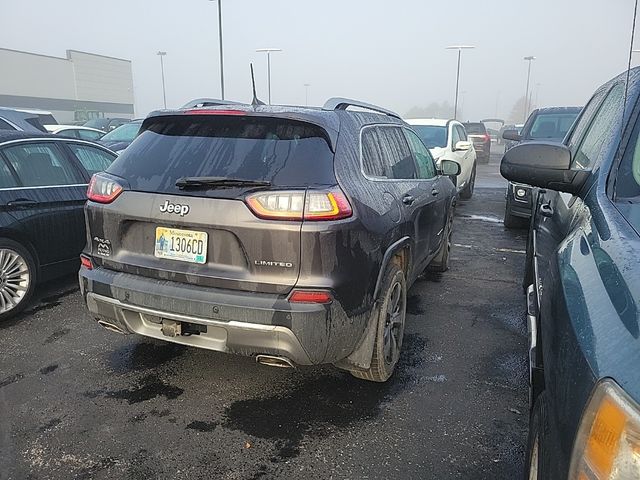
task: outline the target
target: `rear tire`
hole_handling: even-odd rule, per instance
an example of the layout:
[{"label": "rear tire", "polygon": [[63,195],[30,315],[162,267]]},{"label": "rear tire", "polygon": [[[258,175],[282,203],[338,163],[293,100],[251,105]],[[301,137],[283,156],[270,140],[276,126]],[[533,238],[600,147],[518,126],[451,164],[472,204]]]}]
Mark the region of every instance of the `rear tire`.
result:
[{"label": "rear tire", "polygon": [[406,312],[406,281],[404,273],[398,264],[392,263],[386,270],[382,284],[382,295],[373,312],[376,334],[370,368],[365,371],[352,369],[351,373],[354,377],[375,382],[386,382],[392,375],[399,359],[403,340]]},{"label": "rear tire", "polygon": [[0,237],[0,322],[12,317],[22,311],[28,304],[34,290],[37,278],[37,269],[33,256],[27,248],[12,240]]},{"label": "rear tire", "polygon": [[476,166],[474,162],[471,175],[464,189],[460,193],[460,198],[467,200],[471,198],[473,194],[475,184],[476,174]]},{"label": "rear tire", "polygon": [[428,271],[438,272],[442,273],[447,271],[449,268],[449,260],[452,241],[453,219],[453,205],[450,209],[449,216],[443,232],[443,240],[441,246],[436,255],[427,268]]}]

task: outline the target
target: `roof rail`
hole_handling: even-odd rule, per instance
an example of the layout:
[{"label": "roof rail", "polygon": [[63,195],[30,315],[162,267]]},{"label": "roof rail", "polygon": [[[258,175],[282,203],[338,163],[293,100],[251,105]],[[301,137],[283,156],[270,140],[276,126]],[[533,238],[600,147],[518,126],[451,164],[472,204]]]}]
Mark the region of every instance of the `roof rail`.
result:
[{"label": "roof rail", "polygon": [[390,110],[381,107],[356,100],[338,97],[334,97],[329,99],[323,106],[323,110],[345,110],[349,107],[356,107],[384,114],[396,118],[401,119],[400,115]]},{"label": "roof rail", "polygon": [[192,108],[212,106],[227,105],[240,105],[240,102],[231,101],[209,98],[200,98],[189,101],[180,108]]}]

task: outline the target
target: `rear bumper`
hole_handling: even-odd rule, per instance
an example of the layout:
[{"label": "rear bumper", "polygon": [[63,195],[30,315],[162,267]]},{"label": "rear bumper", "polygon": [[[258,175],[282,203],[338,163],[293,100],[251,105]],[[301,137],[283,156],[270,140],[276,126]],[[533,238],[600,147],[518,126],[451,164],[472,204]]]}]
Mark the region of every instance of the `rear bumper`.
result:
[{"label": "rear bumper", "polygon": [[[348,356],[355,347],[358,337],[341,349],[329,348],[330,338],[344,338],[348,332],[341,332],[339,328],[347,328],[346,315],[337,301],[329,305],[305,304],[290,304],[283,295],[277,295],[214,289],[179,283],[159,280],[98,268],[91,269],[81,268],[79,275],[81,292],[89,310],[103,326],[116,330],[217,351],[246,355],[265,354],[283,356],[300,365],[333,363]],[[163,320],[206,327],[207,331],[189,335],[165,336],[162,329]]]}]

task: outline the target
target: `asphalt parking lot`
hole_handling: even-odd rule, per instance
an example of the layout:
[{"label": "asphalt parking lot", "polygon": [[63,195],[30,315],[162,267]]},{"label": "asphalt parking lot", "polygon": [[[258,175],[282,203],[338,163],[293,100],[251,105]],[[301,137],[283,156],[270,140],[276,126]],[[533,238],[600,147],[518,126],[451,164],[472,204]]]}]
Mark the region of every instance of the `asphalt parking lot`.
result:
[{"label": "asphalt parking lot", "polygon": [[451,269],[443,275],[425,275],[409,292],[409,314],[401,362],[392,380],[383,385],[360,381],[332,367],[287,370],[263,367],[249,359],[111,333],[99,327],[85,311],[74,276],[40,288],[31,308],[17,318],[0,325],[0,479],[139,478],[232,479],[310,478],[331,479],[423,478],[511,479],[521,475],[528,422],[525,303],[521,288],[526,232],[510,232],[503,228],[504,182],[498,174],[498,154],[489,166],[480,166],[474,198],[457,207]]}]

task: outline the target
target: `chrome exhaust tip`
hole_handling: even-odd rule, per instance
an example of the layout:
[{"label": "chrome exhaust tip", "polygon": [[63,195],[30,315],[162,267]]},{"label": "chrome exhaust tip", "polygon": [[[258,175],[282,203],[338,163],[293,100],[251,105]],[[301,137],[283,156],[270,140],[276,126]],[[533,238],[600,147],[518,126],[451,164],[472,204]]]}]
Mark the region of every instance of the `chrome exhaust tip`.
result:
[{"label": "chrome exhaust tip", "polygon": [[284,357],[268,355],[256,355],[256,362],[268,366],[282,368],[295,368],[295,365],[288,358]]},{"label": "chrome exhaust tip", "polygon": [[104,320],[98,320],[98,324],[106,329],[111,331],[114,332],[122,334],[126,334],[126,333],[123,329],[116,325],[112,323],[108,322]]}]

